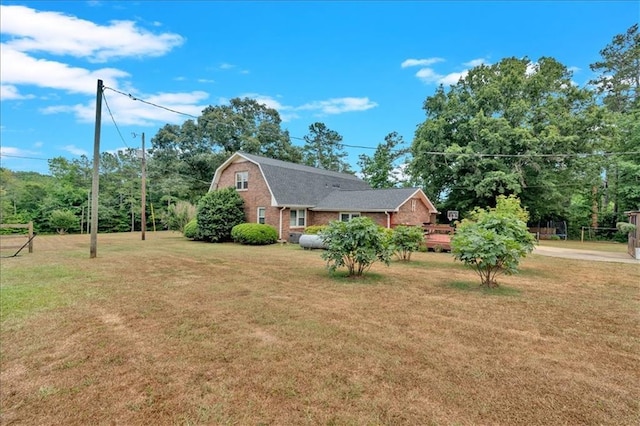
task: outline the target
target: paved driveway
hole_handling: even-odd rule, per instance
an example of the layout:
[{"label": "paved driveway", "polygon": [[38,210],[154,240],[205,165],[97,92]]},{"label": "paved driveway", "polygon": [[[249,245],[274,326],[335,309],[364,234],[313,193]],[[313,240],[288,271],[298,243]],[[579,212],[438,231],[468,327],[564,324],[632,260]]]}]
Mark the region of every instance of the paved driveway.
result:
[{"label": "paved driveway", "polygon": [[635,259],[626,253],[608,252],[598,251],[563,248],[543,246],[536,246],[533,253],[545,256],[558,257],[563,258],[583,260],[597,261],[612,262],[636,264],[640,265],[640,260]]}]

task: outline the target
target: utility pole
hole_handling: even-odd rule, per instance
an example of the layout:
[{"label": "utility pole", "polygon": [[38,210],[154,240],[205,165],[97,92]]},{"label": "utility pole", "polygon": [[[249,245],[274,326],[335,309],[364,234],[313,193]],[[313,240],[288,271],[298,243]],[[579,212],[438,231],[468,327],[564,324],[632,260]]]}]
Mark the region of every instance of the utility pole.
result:
[{"label": "utility pole", "polygon": [[141,186],[141,240],[144,241],[145,239],[146,223],[146,164],[145,141],[145,136],[144,131],[141,136],[142,155],[142,159],[141,161],[142,165]]},{"label": "utility pole", "polygon": [[90,249],[90,258],[95,258],[97,255],[97,241],[98,219],[98,205],[99,183],[100,142],[101,120],[101,111],[103,87],[103,81],[99,78],[97,81],[96,108],[96,114],[94,140],[93,174],[92,183],[91,214],[91,226]]},{"label": "utility pole", "polygon": [[[141,159],[141,223],[141,240],[145,241],[146,223],[146,163],[145,140],[145,135],[143,131],[141,134],[141,151],[139,151],[137,156]],[[138,133],[132,133],[133,138],[137,137]]]}]

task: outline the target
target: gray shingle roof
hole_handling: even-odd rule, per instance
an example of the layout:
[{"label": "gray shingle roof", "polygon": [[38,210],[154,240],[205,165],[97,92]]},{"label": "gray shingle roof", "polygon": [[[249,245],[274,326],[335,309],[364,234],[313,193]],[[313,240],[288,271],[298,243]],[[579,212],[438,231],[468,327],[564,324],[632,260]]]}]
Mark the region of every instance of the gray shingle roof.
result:
[{"label": "gray shingle roof", "polygon": [[392,188],[388,189],[348,190],[340,190],[334,191],[318,202],[312,210],[351,211],[360,211],[364,212],[381,211],[393,211],[397,209],[418,191],[418,188]]},{"label": "gray shingle roof", "polygon": [[364,181],[350,174],[334,172],[307,166],[244,153],[238,153],[259,165],[278,205],[283,206],[315,206],[318,202],[337,190],[367,190],[371,187]]}]

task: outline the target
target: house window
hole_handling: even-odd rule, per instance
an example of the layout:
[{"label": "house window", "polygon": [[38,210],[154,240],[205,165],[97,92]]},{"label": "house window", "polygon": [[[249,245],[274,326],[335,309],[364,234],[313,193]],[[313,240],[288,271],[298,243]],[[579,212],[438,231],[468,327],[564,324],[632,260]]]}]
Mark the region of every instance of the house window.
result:
[{"label": "house window", "polygon": [[356,217],[360,217],[362,215],[358,212],[343,212],[345,213],[340,213],[340,221],[344,222],[348,222],[352,219]]},{"label": "house window", "polygon": [[257,212],[257,223],[264,224],[265,224],[265,215],[266,209],[263,207],[258,207]]},{"label": "house window", "polygon": [[247,170],[242,172],[236,172],[235,176],[236,180],[236,189],[239,190],[244,190],[248,189],[248,174]]},{"label": "house window", "polygon": [[290,227],[305,227],[306,225],[306,211],[303,209],[296,210],[292,209],[290,212]]},{"label": "house window", "polygon": [[412,199],[411,202],[411,211],[414,212],[416,211],[417,201],[416,199]]}]

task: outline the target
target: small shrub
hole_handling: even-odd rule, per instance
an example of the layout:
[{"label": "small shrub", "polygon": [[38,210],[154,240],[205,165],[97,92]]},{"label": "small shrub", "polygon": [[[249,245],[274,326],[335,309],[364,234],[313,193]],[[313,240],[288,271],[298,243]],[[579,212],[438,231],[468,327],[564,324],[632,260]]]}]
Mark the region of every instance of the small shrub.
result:
[{"label": "small shrub", "polygon": [[424,233],[421,227],[400,225],[396,227],[390,235],[390,239],[391,247],[397,257],[401,260],[406,261],[410,261],[411,255],[414,252],[419,250],[421,244],[424,240]]},{"label": "small shrub", "polygon": [[521,259],[533,250],[535,239],[528,231],[526,224],[528,214],[526,210],[520,206],[520,200],[514,196],[505,197],[501,195],[496,198],[497,202],[496,207],[488,210],[477,208],[471,213],[470,218],[464,220],[458,225],[456,233],[451,241],[452,253],[456,259],[475,269],[481,280],[481,285],[491,288],[498,286],[496,278],[500,274],[511,274],[516,272]]},{"label": "small shrub", "polygon": [[163,224],[170,230],[176,230],[174,231],[184,232],[184,227],[196,217],[197,210],[195,206],[186,201],[178,201],[177,203],[169,206],[166,213],[163,215],[162,220]]},{"label": "small shrub", "polygon": [[313,225],[308,227],[304,229],[304,234],[311,235],[316,235],[327,228],[327,225]]},{"label": "small shrub", "polygon": [[243,223],[233,227],[231,231],[231,237],[233,241],[241,244],[252,245],[266,245],[275,243],[278,238],[278,233],[273,227],[265,224],[251,223]]},{"label": "small shrub", "polygon": [[49,218],[49,222],[52,227],[55,228],[58,234],[66,234],[68,230],[76,228],[79,226],[79,219],[74,213],[69,210],[53,210],[50,214]]},{"label": "small shrub", "polygon": [[347,267],[349,276],[361,277],[365,271],[369,269],[374,262],[381,261],[388,265],[390,261],[391,253],[389,246],[389,239],[379,226],[374,223],[369,217],[357,217],[348,222],[332,221],[326,229],[319,234],[327,248],[320,256],[327,261],[327,265],[330,271],[334,271],[339,267]]},{"label": "small shrub", "polygon": [[183,229],[183,235],[187,238],[191,239],[195,239],[197,235],[198,228],[197,221],[196,219],[193,219],[185,225]]}]

